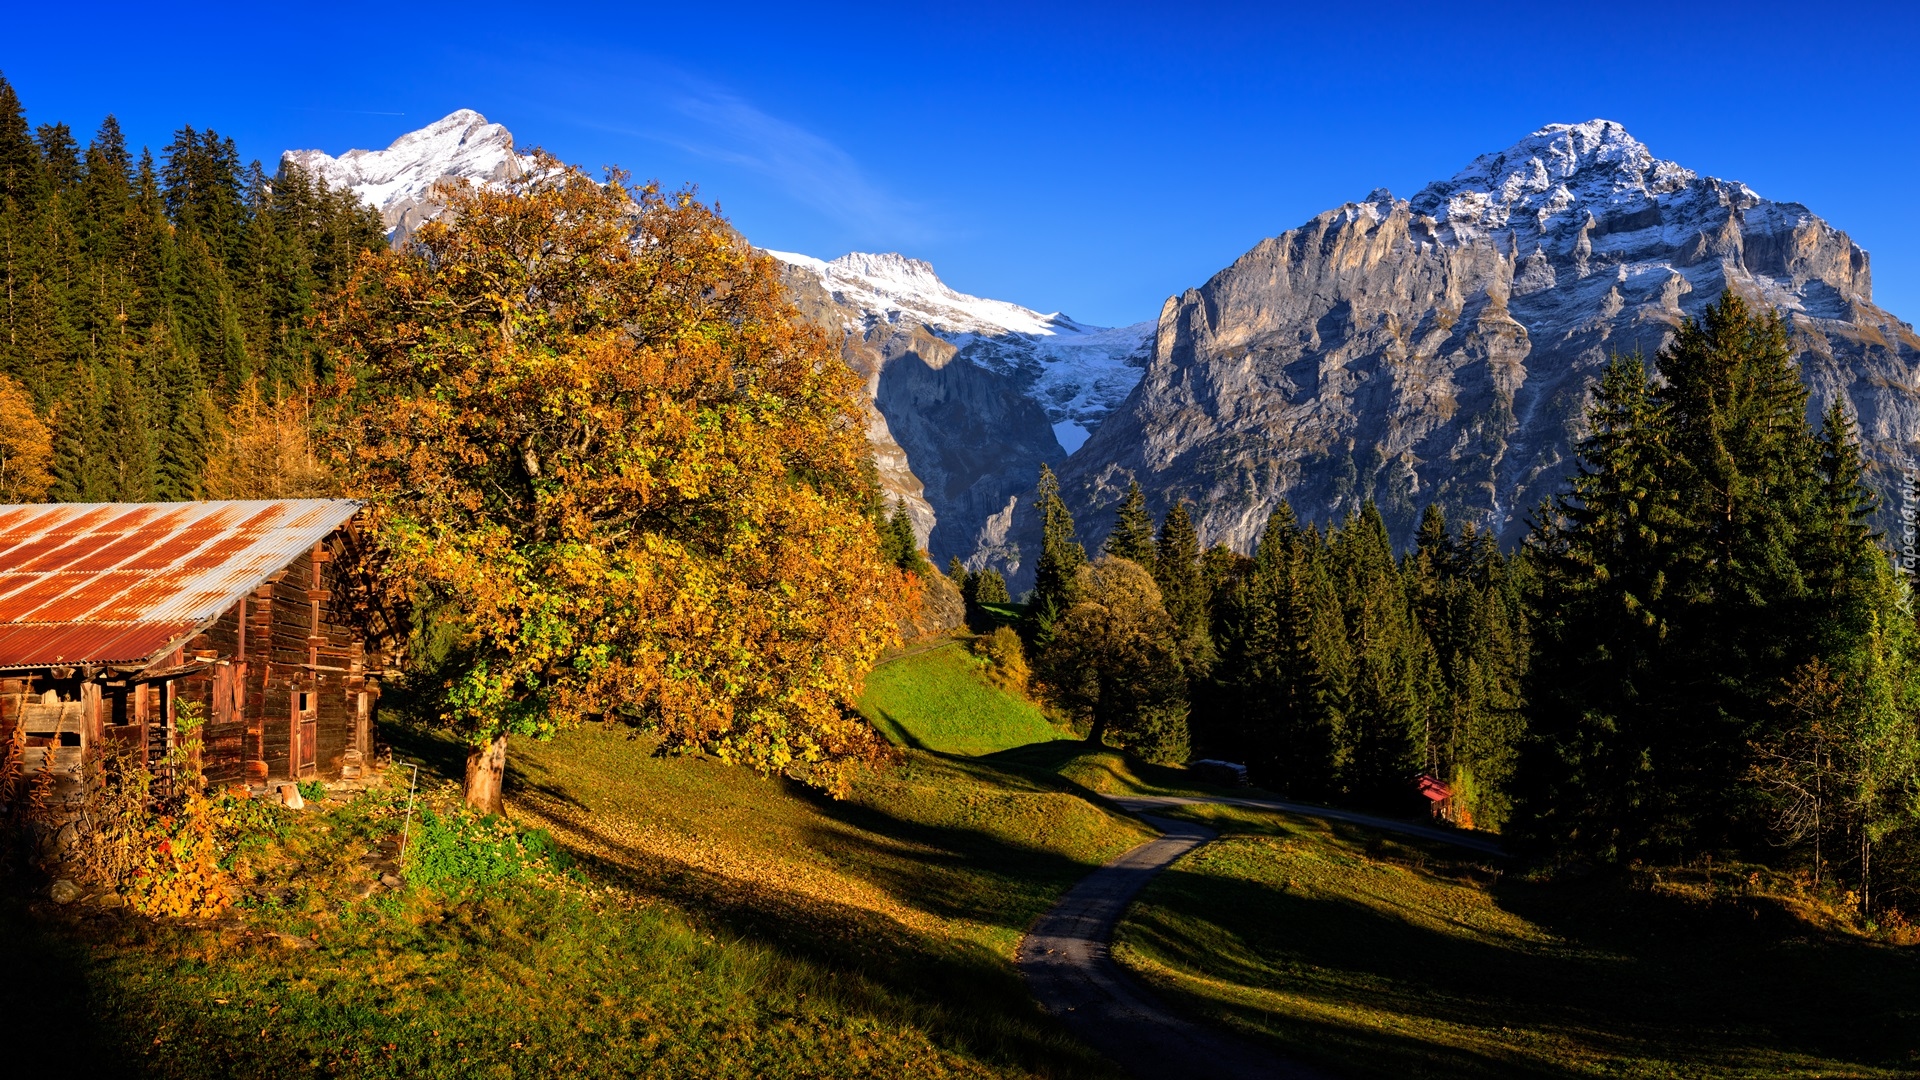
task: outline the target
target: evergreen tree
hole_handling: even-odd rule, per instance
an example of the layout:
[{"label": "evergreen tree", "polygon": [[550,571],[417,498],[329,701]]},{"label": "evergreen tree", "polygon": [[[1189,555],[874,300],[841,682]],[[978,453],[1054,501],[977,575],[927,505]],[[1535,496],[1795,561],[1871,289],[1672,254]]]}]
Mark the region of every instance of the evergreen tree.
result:
[{"label": "evergreen tree", "polygon": [[1201,564],[1201,551],[1197,533],[1184,503],[1176,502],[1162,522],[1149,567],[1160,589],[1167,612],[1174,624],[1178,652],[1190,673],[1201,674],[1212,661],[1213,650],[1208,631],[1208,607],[1210,598]]},{"label": "evergreen tree", "polygon": [[1217,607],[1218,659],[1204,697],[1211,727],[1221,732],[1219,752],[1246,762],[1258,781],[1295,797],[1322,800],[1336,798],[1347,761],[1343,728],[1348,658],[1345,626],[1337,596],[1326,573],[1327,555],[1318,532],[1299,528],[1290,504],[1282,502],[1269,517],[1251,565],[1224,584]]},{"label": "evergreen tree", "polygon": [[1843,417],[1831,416],[1824,434],[1813,432],[1784,324],[1776,314],[1757,314],[1730,291],[1695,320],[1688,320],[1658,359],[1658,383],[1634,360],[1616,361],[1597,392],[1572,491],[1544,515],[1529,546],[1537,574],[1532,606],[1536,633],[1527,709],[1537,741],[1525,768],[1527,827],[1537,838],[1606,858],[1644,853],[1667,858],[1726,847],[1760,850],[1766,815],[1750,780],[1755,746],[1774,744],[1795,721],[1780,702],[1781,679],[1816,658],[1834,667],[1862,651],[1874,631],[1870,589],[1862,588],[1877,557],[1858,517],[1867,500]]},{"label": "evergreen tree", "polygon": [[332,191],[286,164],[271,183],[257,164],[243,168],[232,140],[186,126],[175,135],[160,166],[148,151],[130,152],[116,119],[107,116],[83,153],[64,123],[30,125],[13,88],[0,78],[0,372],[18,381],[53,432],[52,498],[192,498],[204,491],[202,476],[219,419],[263,375],[269,411],[287,395],[306,394],[324,371],[310,328],[319,299],[342,287],[361,253],[385,245],[377,215],[349,191]]},{"label": "evergreen tree", "polygon": [[1432,652],[1408,603],[1383,519],[1371,502],[1344,524],[1332,541],[1352,652],[1346,728],[1348,756],[1343,785],[1348,795],[1364,805],[1387,810],[1398,809],[1413,792],[1412,778],[1424,766],[1430,723]]},{"label": "evergreen tree", "polygon": [[1009,593],[1003,576],[996,569],[986,568],[973,575],[974,599],[977,604],[987,604],[1004,605],[1010,603]]},{"label": "evergreen tree", "polygon": [[1042,464],[1036,490],[1036,504],[1043,521],[1042,549],[1036,567],[1035,584],[1029,599],[1020,632],[1031,648],[1043,647],[1050,639],[1054,622],[1068,610],[1077,598],[1076,572],[1086,563],[1084,548],[1074,538],[1074,521],[1059,493],[1057,478],[1046,464]]},{"label": "evergreen tree", "polygon": [[1128,559],[1143,567],[1153,568],[1156,550],[1153,520],[1147,509],[1144,495],[1137,481],[1131,481],[1127,492],[1116,511],[1116,522],[1104,545],[1105,552],[1116,557]]},{"label": "evergreen tree", "polygon": [[880,524],[883,558],[901,569],[916,572],[923,572],[930,569],[919,548],[917,537],[904,501],[895,504],[891,513]]}]

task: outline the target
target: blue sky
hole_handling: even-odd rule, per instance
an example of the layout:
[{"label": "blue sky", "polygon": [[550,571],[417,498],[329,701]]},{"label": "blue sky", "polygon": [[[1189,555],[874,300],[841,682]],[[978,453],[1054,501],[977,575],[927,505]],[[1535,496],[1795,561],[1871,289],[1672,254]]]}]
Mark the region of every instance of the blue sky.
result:
[{"label": "blue sky", "polygon": [[1382,185],[1403,196],[1548,122],[1615,118],[1661,156],[1808,206],[1848,232],[1872,254],[1877,300],[1907,321],[1920,320],[1920,109],[1915,18],[1895,8],[1684,4],[1351,6],[1336,13],[1289,12],[1272,5],[621,5],[261,5],[230,8],[13,4],[0,60],[36,123],[62,119],[84,137],[111,111],[135,140],[158,148],[181,123],[232,135],[246,156],[272,161],[282,149],[378,147],[457,108],[470,107],[568,160],[701,187],[756,243],[830,258],[849,250],[895,250],[929,260],[955,288],[1109,325],[1154,317],[1164,297],[1199,283],[1258,241]]}]

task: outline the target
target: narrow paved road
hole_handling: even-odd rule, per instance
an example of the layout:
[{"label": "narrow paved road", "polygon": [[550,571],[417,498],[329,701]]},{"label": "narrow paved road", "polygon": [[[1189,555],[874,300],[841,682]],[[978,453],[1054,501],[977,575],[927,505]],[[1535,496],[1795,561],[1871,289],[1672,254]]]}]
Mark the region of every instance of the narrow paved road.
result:
[{"label": "narrow paved road", "polygon": [[1170,1011],[1121,969],[1110,957],[1109,947],[1116,924],[1130,902],[1157,873],[1218,835],[1204,826],[1141,813],[1170,806],[1214,803],[1322,817],[1436,840],[1491,854],[1501,854],[1498,846],[1489,841],[1436,828],[1331,809],[1277,801],[1218,797],[1136,797],[1109,798],[1162,832],[1162,836],[1127,851],[1080,881],[1037,921],[1018,946],[1016,963],[1042,1009],[1061,1018],[1076,1035],[1142,1080],[1316,1080],[1326,1074],[1284,1060],[1229,1033],[1185,1019]]}]

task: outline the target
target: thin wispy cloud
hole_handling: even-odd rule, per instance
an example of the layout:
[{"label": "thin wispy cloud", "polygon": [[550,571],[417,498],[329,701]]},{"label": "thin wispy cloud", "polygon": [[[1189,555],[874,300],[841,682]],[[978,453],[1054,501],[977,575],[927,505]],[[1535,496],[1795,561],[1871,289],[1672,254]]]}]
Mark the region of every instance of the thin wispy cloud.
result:
[{"label": "thin wispy cloud", "polygon": [[797,124],[768,113],[742,97],[684,76],[668,81],[671,88],[661,95],[654,125],[642,128],[588,121],[587,126],[659,142],[694,156],[762,175],[792,199],[870,243],[900,246],[924,243],[937,234],[925,209],[890,192],[864,170],[853,156],[829,140]]}]

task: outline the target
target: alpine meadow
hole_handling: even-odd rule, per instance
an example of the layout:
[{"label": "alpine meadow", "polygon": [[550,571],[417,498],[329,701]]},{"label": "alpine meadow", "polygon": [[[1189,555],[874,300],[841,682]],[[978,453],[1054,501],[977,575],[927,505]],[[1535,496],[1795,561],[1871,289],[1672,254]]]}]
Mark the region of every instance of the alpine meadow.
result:
[{"label": "alpine meadow", "polygon": [[[1296,14],[1216,14],[1178,34],[1117,11],[1058,13],[1045,50],[995,15],[857,14],[719,13],[704,35],[680,12],[584,33],[561,13],[481,11],[387,49],[360,12],[205,30],[208,70],[165,75],[102,31],[96,71],[0,46],[0,979],[22,1075],[153,1076],[836,1078],[1694,1077],[1920,1076],[1920,627],[1913,604],[1920,445],[1920,333],[1876,302],[1866,237],[1894,307],[1916,262],[1904,225],[1847,209],[1853,175],[1920,167],[1904,150],[1812,173],[1792,144],[1613,74],[1493,102],[1475,80],[1489,46],[1442,25],[1416,47],[1377,27],[1365,88],[1342,29]],[[1801,183],[1857,227],[1664,158],[1612,119],[1564,122],[1603,108],[1692,160],[1744,163],[1771,188]],[[1423,178],[1465,160],[1447,179],[1325,208],[1360,173]],[[938,77],[873,55],[902,33],[945,50]],[[1095,322],[958,290],[963,279],[1021,296],[1053,291]],[[1910,109],[1864,91],[1853,107],[1893,144]],[[1594,31],[1594,51],[1647,70],[1670,55]],[[78,54],[68,15],[36,13],[37,48]],[[1382,94],[1457,104],[1393,117]],[[1702,87],[1749,71],[1703,55]],[[1766,129],[1818,128],[1791,102]],[[1807,14],[1814,53],[1834,31]]]}]

